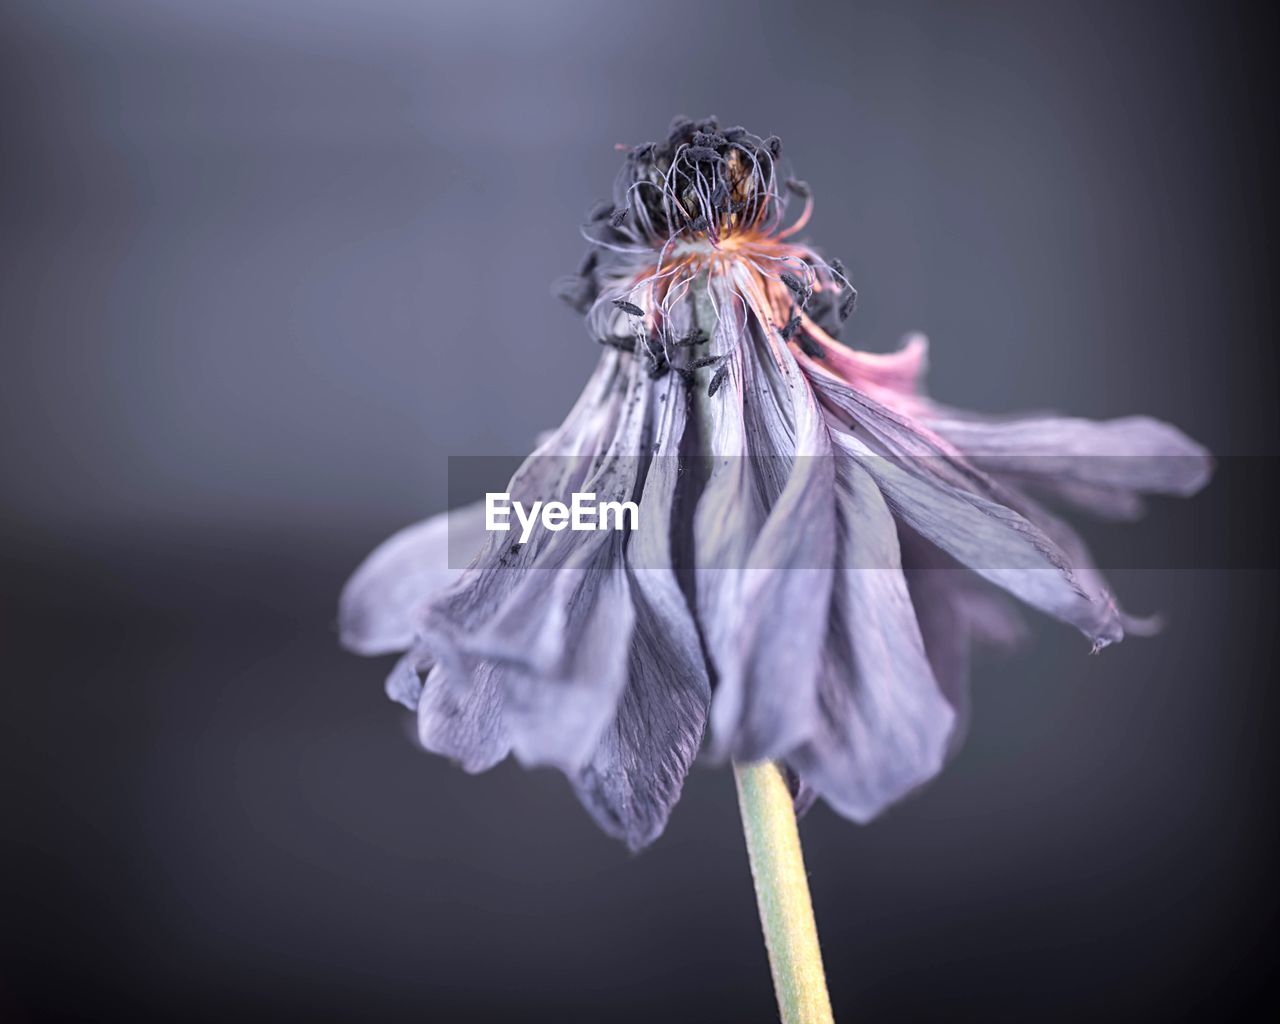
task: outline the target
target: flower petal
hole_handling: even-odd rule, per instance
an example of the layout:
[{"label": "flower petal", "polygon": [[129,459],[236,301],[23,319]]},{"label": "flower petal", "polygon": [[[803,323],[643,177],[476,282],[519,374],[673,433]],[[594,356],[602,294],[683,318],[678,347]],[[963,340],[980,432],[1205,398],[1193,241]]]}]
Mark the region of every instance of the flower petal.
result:
[{"label": "flower petal", "polygon": [[[624,561],[626,534],[615,530],[583,532],[564,529],[541,541],[527,571],[514,572],[494,612],[453,637],[453,645],[470,657],[503,662],[511,669],[503,674],[505,718],[516,756],[526,764],[551,764],[572,772],[588,760],[609,723],[626,683],[628,650],[635,615]],[[640,484],[641,460],[655,389],[638,364],[633,363],[623,409],[607,451],[593,461],[580,489],[597,495],[600,502],[632,500]]]},{"label": "flower petal", "polygon": [[348,650],[365,655],[377,655],[406,650],[412,644],[417,631],[416,620],[425,602],[454,582],[463,570],[449,566],[450,542],[454,551],[479,550],[485,538],[483,503],[477,503],[441,514],[401,530],[378,546],[360,565],[344,587],[339,601],[339,622],[341,642]]},{"label": "flower petal", "polygon": [[670,376],[656,386],[653,454],[639,500],[638,526],[628,539],[627,560],[636,618],[629,650],[627,683],[614,717],[590,760],[573,780],[579,799],[605,831],[637,850],[660,836],[702,742],[710,698],[710,683],[696,624],[672,565],[673,520],[682,473],[678,457],[686,425],[685,401],[678,380]]},{"label": "flower petal", "polygon": [[[418,628],[424,649],[447,668],[443,681],[465,693],[469,674],[478,665],[494,665],[504,704],[504,723],[517,756],[529,764],[549,763],[575,770],[591,752],[610,717],[625,678],[626,644],[632,617],[618,536],[536,530],[527,544],[519,544],[510,533],[489,533],[481,553],[454,585],[427,605]],[[507,489],[521,502],[562,498],[574,491],[587,489],[610,462],[609,448],[634,444],[634,429],[626,423],[632,405],[618,385],[637,374],[633,364],[623,364],[617,353],[606,353],[571,415],[519,469]],[[634,467],[636,458],[621,461]]]},{"label": "flower petal", "polygon": [[879,397],[887,399],[894,395],[902,399],[918,394],[928,363],[928,339],[921,333],[906,336],[900,348],[894,352],[881,354],[855,350],[833,341],[823,346],[824,360],[833,370],[854,386],[879,393]]},{"label": "flower petal", "polygon": [[401,657],[386,680],[386,690],[389,697],[417,712],[419,740],[427,750],[450,758],[472,773],[486,770],[506,757],[510,746],[502,720],[502,697],[495,679],[499,667],[489,663],[475,663],[467,666],[465,679],[449,680],[450,666],[436,661],[427,646],[419,644]]},{"label": "flower petal", "polygon": [[1026,626],[1016,608],[989,584],[902,524],[898,527],[904,573],[929,661],[941,691],[957,714],[949,746],[953,753],[964,739],[971,711],[969,671],[973,646],[978,643],[1008,652],[1025,640]]},{"label": "flower petal", "polygon": [[570,773],[588,761],[609,724],[627,682],[627,669],[635,612],[622,560],[620,540],[594,566],[581,570],[562,569],[555,573],[555,586],[544,596],[548,621],[561,623],[558,641],[563,647],[564,657],[552,670],[510,658],[512,649],[504,647],[502,679],[506,722],[512,738],[512,750],[524,765],[552,765]]},{"label": "flower petal", "polygon": [[1017,494],[1018,509],[1059,546],[1067,554],[1074,568],[1077,581],[1095,602],[1111,604],[1125,633],[1137,636],[1153,636],[1163,627],[1160,616],[1135,617],[1127,613],[1119,605],[1109,584],[1097,566],[1086,544],[1070,525],[1015,488],[1010,488],[1011,493]]},{"label": "flower petal", "polygon": [[[506,534],[486,532],[482,503],[432,518],[398,533],[378,547],[353,574],[340,597],[340,628],[343,644],[355,652],[372,655],[406,650],[421,633],[434,608],[447,607],[448,617],[458,620],[477,618],[495,601],[508,577],[494,569],[510,547]],[[583,473],[589,460],[583,452],[600,450],[616,416],[617,402],[611,401],[619,374],[620,358],[611,352],[600,361],[580,398],[563,424],[544,439],[535,455],[555,453],[559,458],[531,458],[520,468],[508,489],[520,496],[529,493],[559,493]],[[461,571],[449,568],[449,555],[474,548],[478,553],[470,566]]]},{"label": "flower petal", "polygon": [[687,612],[672,614],[674,605],[653,606],[640,593],[634,597],[637,617],[628,654],[627,683],[611,720],[591,757],[573,779],[578,797],[604,831],[627,842],[633,850],[643,847],[660,835],[680,794],[687,771],[698,753],[705,725],[710,688],[697,636]]},{"label": "flower petal", "polygon": [[696,512],[694,534],[698,558],[697,593],[700,622],[718,676],[711,715],[714,753],[747,761],[780,757],[811,734],[817,710],[815,687],[829,607],[834,549],[834,469],[827,426],[812,392],[788,349],[771,347],[765,334],[747,328],[730,360],[731,390],[713,410],[722,431],[737,430],[727,450],[714,449],[715,465]]},{"label": "flower petal", "polygon": [[504,720],[500,679],[501,669],[491,663],[477,662],[464,680],[448,680],[449,667],[442,663],[435,664],[427,674],[417,706],[419,739],[426,749],[456,761],[468,772],[476,773],[488,770],[506,757],[511,744]]},{"label": "flower petal", "polygon": [[1149,493],[1190,496],[1206,485],[1212,470],[1212,458],[1206,450],[1171,425],[1141,415],[1104,421],[1048,416],[989,419],[939,410],[926,417],[931,429],[946,439],[978,467],[1001,476],[1019,479],[1031,486],[1090,511],[1111,518],[1132,518],[1142,511],[1138,494]]},{"label": "flower petal", "polygon": [[819,687],[821,713],[815,737],[788,758],[809,785],[843,815],[863,823],[941,770],[956,715],[935,682],[902,570],[896,529],[890,510],[871,475],[850,460],[839,468],[837,579]]},{"label": "flower petal", "polygon": [[1030,605],[1074,625],[1092,639],[1096,649],[1123,638],[1123,630],[1114,603],[1089,593],[1078,581],[1069,554],[1010,504],[1013,499],[928,429],[892,412],[811,363],[806,368],[817,392],[847,423],[846,429],[832,432],[838,449],[857,460],[876,480],[896,517],[963,564]]}]

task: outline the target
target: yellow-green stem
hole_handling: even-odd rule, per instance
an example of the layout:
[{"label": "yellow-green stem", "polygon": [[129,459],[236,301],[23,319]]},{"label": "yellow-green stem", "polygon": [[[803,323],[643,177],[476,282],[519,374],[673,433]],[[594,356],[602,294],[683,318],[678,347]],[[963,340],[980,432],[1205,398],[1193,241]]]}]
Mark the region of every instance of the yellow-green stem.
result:
[{"label": "yellow-green stem", "polygon": [[740,808],[753,879],[782,1024],[834,1024],[791,794],[779,767],[771,762],[733,764]]}]

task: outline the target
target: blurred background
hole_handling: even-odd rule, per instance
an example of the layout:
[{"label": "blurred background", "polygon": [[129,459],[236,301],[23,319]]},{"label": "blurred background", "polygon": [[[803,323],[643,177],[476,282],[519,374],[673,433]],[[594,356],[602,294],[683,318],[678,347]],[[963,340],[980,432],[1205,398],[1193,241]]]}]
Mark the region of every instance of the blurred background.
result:
[{"label": "blurred background", "polygon": [[10,2],[0,10],[0,392],[3,841],[0,1014],[4,1020],[306,1017],[317,1020],[770,1021],[775,1013],[728,772],[697,766],[665,837],[638,857],[596,831],[560,776],[505,766],[475,779],[415,748],[408,714],[382,697],[383,665],[341,654],[333,627],[337,590],[363,554],[395,527],[444,508],[448,455],[519,453],[568,410],[598,352],[548,285],[580,259],[583,212],[608,191],[623,144],[659,137],[677,112],[777,134],[818,199],[810,239],[847,263],[861,300],[845,339],[881,351],[912,329],[932,336],[931,390],[948,403],[988,411],[1050,407],[1101,417],[1140,411],[1171,419],[1224,457],[1218,482],[1193,503],[1157,503],[1147,525],[1092,530],[1131,608],[1166,612],[1171,629],[1091,658],[1078,634],[1043,623],[1026,653],[978,666],[973,733],[943,778],[868,828],[817,808],[801,823],[838,1018],[861,1021],[1260,1018],[1275,1007],[1275,562],[1267,479],[1276,444],[1274,17],[1244,4],[685,3],[189,2]]}]

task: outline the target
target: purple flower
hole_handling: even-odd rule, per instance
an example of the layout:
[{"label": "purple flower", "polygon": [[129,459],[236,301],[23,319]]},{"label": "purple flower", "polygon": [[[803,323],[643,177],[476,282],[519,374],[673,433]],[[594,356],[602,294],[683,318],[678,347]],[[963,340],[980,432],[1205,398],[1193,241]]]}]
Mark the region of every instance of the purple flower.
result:
[{"label": "purple flower", "polygon": [[[1022,629],[1010,597],[1079,628],[1097,649],[1153,626],[1122,613],[1077,535],[1046,504],[1122,519],[1139,514],[1142,493],[1189,495],[1204,485],[1211,469],[1207,452],[1172,427],[1141,416],[1100,422],[1047,416],[993,420],[942,407],[921,393],[926,341],[916,336],[890,356],[855,351],[834,340],[855,299],[842,267],[792,239],[810,216],[809,188],[780,177],[780,142],[714,123],[677,121],[666,141],[630,150],[608,205],[584,229],[592,247],[579,275],[559,285],[605,351],[576,406],[521,467],[508,488],[513,495],[545,499],[582,491],[639,505],[634,530],[539,532],[523,545],[486,528],[479,504],[428,520],[388,539],[355,573],[341,597],[342,641],[359,654],[405,652],[387,682],[388,694],[416,711],[422,745],[479,772],[512,754],[524,765],[556,765],[601,827],[637,849],[660,835],[709,726],[710,754],[745,761],[774,759],[789,767],[802,799],[819,796],[846,817],[864,822],[938,772],[967,712],[967,665],[973,643],[1012,644]],[[449,568],[448,547],[478,552],[465,570]],[[786,227],[786,192],[803,199],[803,213]]]}]

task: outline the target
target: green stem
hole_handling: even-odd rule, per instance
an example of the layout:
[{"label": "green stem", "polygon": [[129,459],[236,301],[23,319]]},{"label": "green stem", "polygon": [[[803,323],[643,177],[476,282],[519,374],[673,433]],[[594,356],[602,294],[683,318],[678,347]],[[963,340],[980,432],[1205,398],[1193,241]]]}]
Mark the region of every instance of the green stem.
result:
[{"label": "green stem", "polygon": [[782,1024],[834,1024],[797,827],[792,796],[780,769],[770,761],[753,764],[734,764],[740,809],[758,905]]}]

